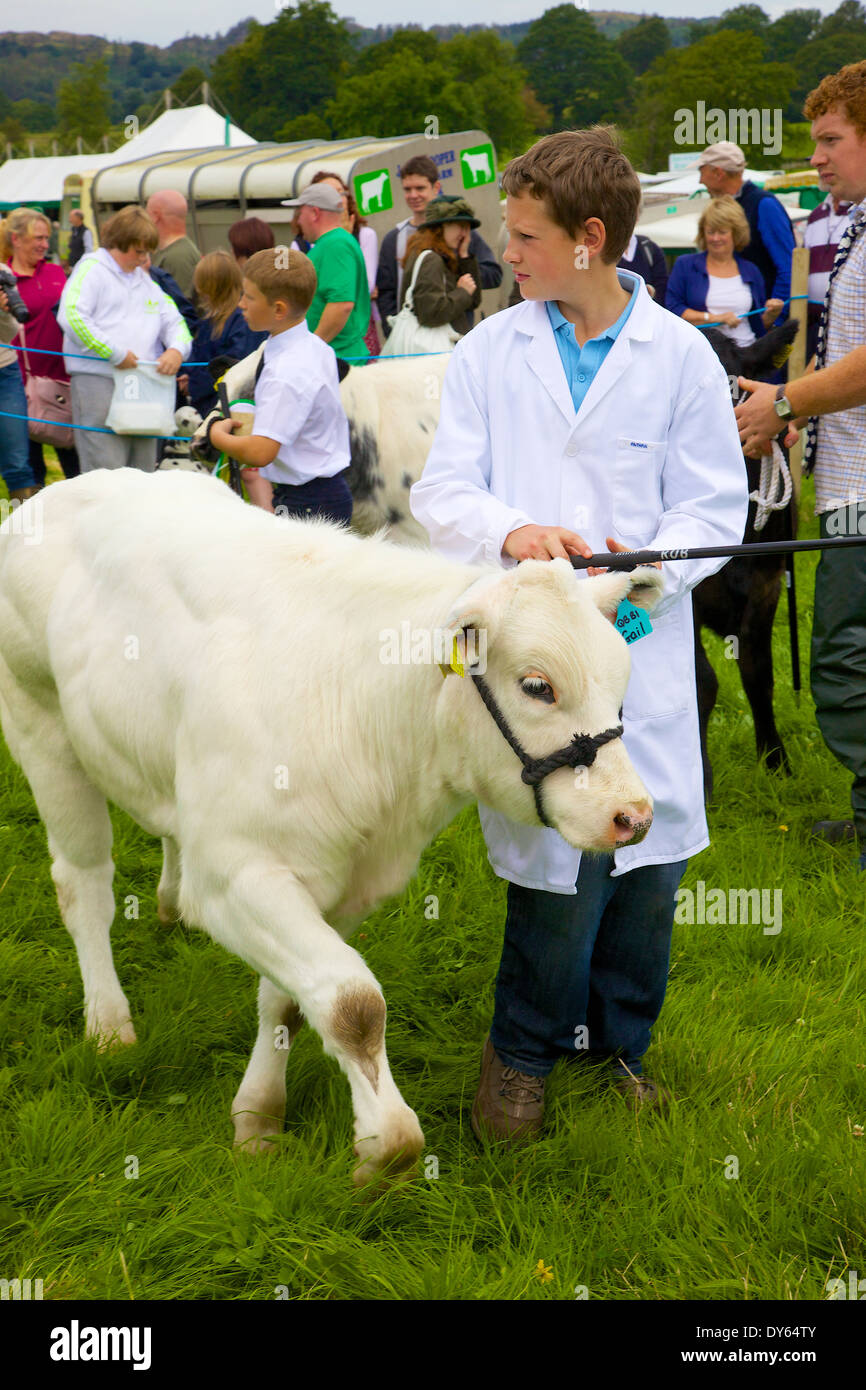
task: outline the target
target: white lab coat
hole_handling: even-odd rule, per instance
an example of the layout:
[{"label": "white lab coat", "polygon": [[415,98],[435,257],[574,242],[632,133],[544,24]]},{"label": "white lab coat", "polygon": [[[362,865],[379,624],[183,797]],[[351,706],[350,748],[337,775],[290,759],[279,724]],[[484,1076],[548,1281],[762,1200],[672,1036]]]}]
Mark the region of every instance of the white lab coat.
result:
[{"label": "white lab coat", "polygon": [[[437,551],[462,562],[516,563],[500,552],[508,532],[528,523],[562,525],[580,533],[595,553],[605,551],[608,534],[632,548],[706,547],[740,543],[749,506],[747,479],[725,371],[701,332],[651,300],[641,280],[637,300],[576,414],[544,303],[528,301],[482,321],[456,345],[445,376],[439,425],[423,474],[410,493],[410,507]],[[616,851],[614,876],[642,866],[683,860],[709,845],[704,808],[690,589],[726,562],[714,559],[664,564],[664,594],[652,617],[653,633],[631,645],[632,671],[624,704],[624,745],[654,800],[654,823],[642,843]],[[581,855],[552,828],[522,826],[482,805],[480,813],[491,866],[499,876],[528,887],[573,895]],[[620,283],[630,292],[635,276],[620,270]]]}]

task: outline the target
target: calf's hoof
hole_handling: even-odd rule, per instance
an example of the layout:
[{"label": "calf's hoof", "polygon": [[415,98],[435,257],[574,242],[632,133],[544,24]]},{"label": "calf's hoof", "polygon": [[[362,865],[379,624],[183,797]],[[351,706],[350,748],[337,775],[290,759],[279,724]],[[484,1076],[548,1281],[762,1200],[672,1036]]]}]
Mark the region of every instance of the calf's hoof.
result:
[{"label": "calf's hoof", "polygon": [[158,899],[157,910],[158,920],[165,925],[171,925],[180,922],[181,918],[181,914],[180,910],[177,906]]},{"label": "calf's hoof", "polygon": [[411,1176],[424,1146],[424,1137],[416,1116],[407,1108],[406,1113],[390,1123],[382,1136],[362,1139],[355,1144],[354,1152],[361,1161],[351,1176],[356,1188],[369,1188],[375,1191],[396,1181]]},{"label": "calf's hoof", "polygon": [[791,767],[785,751],[783,747],[779,746],[768,749],[765,753],[765,758],[766,766],[769,771],[787,776],[791,776]]},{"label": "calf's hoof", "polygon": [[136,1044],[137,1038],[132,1021],[127,1012],[126,1017],[121,1016],[98,1019],[88,1023],[86,1030],[86,1038],[95,1040],[98,1052],[108,1052]]},{"label": "calf's hoof", "polygon": [[260,1105],[255,1108],[240,1108],[233,1110],[232,1118],[234,1127],[234,1148],[251,1155],[260,1155],[271,1154],[279,1150],[279,1144],[272,1141],[282,1133],[284,1118],[284,1109],[275,1105]]},{"label": "calf's hoof", "polygon": [[273,1124],[267,1129],[271,1138],[256,1134],[252,1134],[245,1137],[239,1137],[237,1131],[233,1143],[233,1148],[244,1155],[255,1157],[272,1155],[279,1151],[279,1145],[272,1140],[277,1136]]}]

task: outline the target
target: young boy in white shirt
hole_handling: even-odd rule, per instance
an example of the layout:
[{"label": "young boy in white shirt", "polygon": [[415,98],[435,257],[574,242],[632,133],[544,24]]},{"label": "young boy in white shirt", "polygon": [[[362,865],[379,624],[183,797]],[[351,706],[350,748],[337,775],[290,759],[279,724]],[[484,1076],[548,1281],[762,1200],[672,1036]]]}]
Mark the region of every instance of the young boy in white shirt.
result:
[{"label": "young boy in white shirt", "polygon": [[[424,472],[410,494],[410,507],[438,550],[462,561],[498,564],[648,547],[723,546],[741,542],[747,513],[747,481],[726,375],[702,333],[652,301],[641,278],[616,269],[638,219],[640,182],[607,128],[549,135],[509,164],[503,176],[509,242],[503,258],[513,266],[524,301],[479,323],[454,349],[444,381],[439,425]],[[508,882],[504,949],[497,979],[494,1016],[472,1114],[474,1133],[519,1142],[534,1136],[542,1125],[544,1080],[559,1057],[594,1062],[634,1106],[665,1104],[666,1092],[642,1075],[642,1059],[664,999],[676,890],[689,856],[707,846],[689,589],[723,564],[721,559],[666,564],[664,596],[653,612],[651,633],[632,645],[632,672],[623,709],[625,747],[654,800],[654,823],[644,839],[609,856],[581,855],[551,828],[521,826],[481,805],[479,810],[492,868]],[[592,796],[593,769],[583,769],[587,796]]]},{"label": "young boy in white shirt", "polygon": [[348,526],[352,512],[352,497],[343,475],[350,463],[349,424],[340,399],[337,360],[331,347],[309,331],[304,317],[316,291],[316,272],[310,260],[301,252],[282,246],[256,252],[244,265],[241,310],[251,330],[271,333],[263,348],[263,366],[255,386],[254,434],[239,438],[233,437],[238,421],[216,421],[209,430],[210,442],[248,468],[260,469],[260,477],[273,485],[272,499],[259,493],[254,480],[249,492],[256,503],[280,514],[306,519],[317,515]]}]

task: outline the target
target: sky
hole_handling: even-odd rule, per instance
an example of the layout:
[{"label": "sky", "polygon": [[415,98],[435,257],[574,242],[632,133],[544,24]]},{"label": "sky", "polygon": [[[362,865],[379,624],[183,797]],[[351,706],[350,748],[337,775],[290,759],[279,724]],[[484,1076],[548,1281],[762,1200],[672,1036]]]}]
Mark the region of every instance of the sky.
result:
[{"label": "sky", "polygon": [[[176,0],[149,0],[146,5],[119,6],[115,0],[36,0],[29,6],[16,6],[14,14],[0,21],[0,30],[46,33],[52,30],[103,36],[111,40],[149,42],[163,47],[189,33],[212,35],[225,32],[241,19],[250,15],[265,24],[273,19],[281,6],[281,0],[208,0],[207,6],[178,5]],[[330,0],[336,13],[363,25],[420,23],[427,28],[432,22],[470,24],[514,23],[537,18],[558,0],[437,0],[436,7],[407,0]],[[645,8],[636,2],[630,10],[623,4],[624,12],[659,14],[666,17],[704,18],[719,15],[738,0],[647,0]],[[791,5],[778,0],[757,0],[773,20],[794,7],[818,8],[827,15],[837,8],[839,0],[797,0]],[[580,3],[581,9],[617,9],[619,5]]]}]

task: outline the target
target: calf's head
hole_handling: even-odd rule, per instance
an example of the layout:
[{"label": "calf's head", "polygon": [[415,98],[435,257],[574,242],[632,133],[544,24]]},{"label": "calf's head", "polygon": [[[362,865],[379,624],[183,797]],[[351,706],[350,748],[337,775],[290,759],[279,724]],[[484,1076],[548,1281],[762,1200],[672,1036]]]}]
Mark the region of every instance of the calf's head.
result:
[{"label": "calf's head", "polygon": [[457,788],[521,823],[552,826],[575,848],[607,853],[643,838],[652,822],[652,801],[625,752],[620,715],[630,669],[629,648],[611,623],[620,601],[627,597],[649,611],[657,602],[663,582],[657,569],[642,569],[632,574],[610,573],[590,579],[578,578],[567,560],[528,561],[508,572],[484,577],[462,595],[446,623],[468,663],[479,650],[486,651],[486,669],[481,677],[468,665],[465,678],[446,678],[437,713],[440,731],[452,753],[451,779]]},{"label": "calf's head", "polygon": [[798,321],[792,318],[770,329],[747,347],[742,347],[718,329],[703,329],[705,336],[721,362],[728,376],[733,404],[737,405],[746,393],[742,392],[738,384],[738,377],[760,381],[769,379],[776,370],[782,366],[790,354],[798,328]]}]

